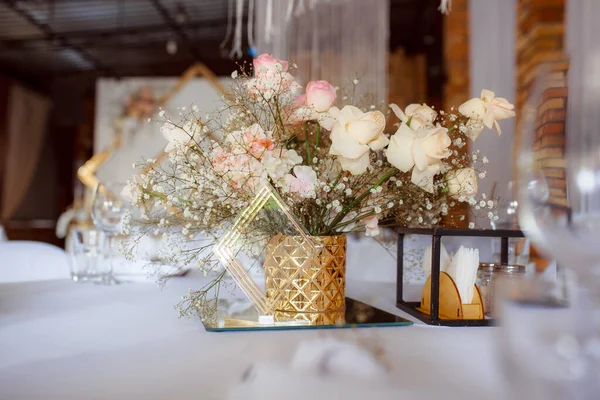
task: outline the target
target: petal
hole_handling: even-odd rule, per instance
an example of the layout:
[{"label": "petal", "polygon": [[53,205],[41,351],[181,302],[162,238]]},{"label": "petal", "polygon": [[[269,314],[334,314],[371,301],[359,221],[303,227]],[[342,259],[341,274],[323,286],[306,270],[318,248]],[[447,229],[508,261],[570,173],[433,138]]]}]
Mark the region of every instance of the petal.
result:
[{"label": "petal", "polygon": [[347,129],[349,134],[359,143],[365,145],[376,138],[383,133],[384,127],[370,120],[355,120],[347,124]]},{"label": "petal", "polygon": [[484,103],[481,99],[473,98],[462,104],[459,108],[459,112],[463,115],[470,118],[474,117],[480,119],[484,116],[486,112]]},{"label": "petal", "polygon": [[412,129],[407,125],[403,123],[402,123],[398,129],[395,135],[398,135],[408,137],[415,139],[416,135],[415,131]]},{"label": "petal", "polygon": [[339,108],[335,106],[334,106],[330,108],[328,112],[333,118],[338,118],[341,114],[341,112]]},{"label": "petal", "polygon": [[360,175],[366,171],[370,164],[369,153],[365,153],[364,155],[358,158],[353,158],[353,159],[340,156],[338,158],[343,169],[350,172],[353,175]]},{"label": "petal", "polygon": [[356,118],[360,117],[364,114],[363,111],[356,107],[351,105],[344,106],[341,110],[343,114],[349,116],[347,117],[352,117]]},{"label": "petal", "polygon": [[495,120],[494,117],[494,113],[492,109],[491,109],[489,110],[488,111],[483,118],[483,122],[485,126],[489,129],[492,129]]},{"label": "petal", "polygon": [[495,97],[495,93],[492,91],[485,89],[483,89],[480,96],[482,100],[492,101]]},{"label": "petal", "polygon": [[400,108],[400,107],[395,104],[389,104],[390,107],[394,113],[402,122],[406,122],[408,118]]},{"label": "petal", "polygon": [[412,153],[414,160],[416,168],[421,170],[425,170],[428,165],[428,161],[427,156],[424,150],[422,140],[415,140],[412,147]]},{"label": "petal", "polygon": [[400,171],[405,172],[409,171],[414,165],[414,159],[412,155],[411,149],[414,142],[414,137],[397,133],[391,137],[389,145],[385,153],[387,159],[389,163],[399,169]]},{"label": "petal", "polygon": [[494,123],[494,127],[496,130],[499,137],[501,134],[501,128],[499,123],[495,119]]},{"label": "petal", "polygon": [[340,124],[336,124],[331,134],[332,145],[329,154],[336,155],[342,155],[345,157],[354,158],[358,158],[369,152],[369,147],[365,144],[361,144],[350,135],[345,132]]},{"label": "petal", "polygon": [[414,103],[408,105],[405,110],[407,115],[407,116],[411,116],[416,113],[421,105],[419,104]]},{"label": "petal", "polygon": [[389,139],[383,134],[382,133],[379,137],[372,141],[368,143],[368,145],[373,151],[377,151],[382,149],[386,147],[389,143]]}]

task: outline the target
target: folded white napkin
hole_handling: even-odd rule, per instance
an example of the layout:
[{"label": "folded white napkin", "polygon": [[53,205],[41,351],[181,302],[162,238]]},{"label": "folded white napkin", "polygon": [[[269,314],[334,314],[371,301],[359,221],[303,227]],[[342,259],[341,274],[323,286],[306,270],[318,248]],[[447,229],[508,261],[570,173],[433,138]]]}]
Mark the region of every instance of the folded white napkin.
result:
[{"label": "folded white napkin", "polygon": [[479,250],[468,248],[461,246],[452,259],[450,265],[446,271],[454,281],[457,287],[463,304],[471,304],[472,302],[474,291],[474,286],[476,281],[479,264]]}]

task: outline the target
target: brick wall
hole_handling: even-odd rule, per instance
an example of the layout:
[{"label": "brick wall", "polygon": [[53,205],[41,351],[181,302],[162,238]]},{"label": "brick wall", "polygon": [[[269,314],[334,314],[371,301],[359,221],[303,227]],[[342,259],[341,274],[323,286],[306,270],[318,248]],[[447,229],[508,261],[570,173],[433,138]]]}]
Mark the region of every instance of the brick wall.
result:
[{"label": "brick wall", "polygon": [[[568,63],[564,60],[565,0],[518,0],[517,5],[517,97],[516,101],[517,117],[517,134],[521,133],[522,124],[520,111],[531,95],[542,67],[552,65],[550,86],[544,91],[538,111],[538,118],[535,125],[535,140],[534,145],[535,157],[543,169],[550,187],[551,203],[566,206],[566,187],[563,155],[564,155],[567,91],[567,80]],[[515,146],[518,142],[519,138],[515,137]],[[515,152],[519,149],[515,147]]]},{"label": "brick wall", "polygon": [[[447,79],[444,91],[444,99],[443,106],[444,110],[450,111],[451,107],[457,107],[470,98],[469,37],[470,33],[469,24],[469,11],[468,4],[469,0],[453,0],[451,12],[444,17],[443,27],[444,45],[444,65]],[[458,220],[454,215],[470,215],[469,211],[469,207],[467,203],[460,203],[444,221],[447,222],[451,221],[456,224]],[[466,228],[469,221],[465,219],[459,227]],[[470,146],[464,146],[461,150],[468,152]]]},{"label": "brick wall", "polygon": [[560,62],[553,65],[549,85],[543,92],[541,103],[538,109],[538,114],[535,126],[535,138],[534,143],[535,159],[545,176],[550,189],[550,203],[562,206],[567,206],[564,153],[565,142],[566,105],[568,92],[567,83],[568,62]]},{"label": "brick wall", "polygon": [[470,95],[469,76],[469,21],[468,0],[454,0],[452,3],[452,9],[449,15],[445,16],[444,21],[444,61],[447,79],[445,89],[444,109],[448,110],[453,106],[458,106],[468,99]]}]

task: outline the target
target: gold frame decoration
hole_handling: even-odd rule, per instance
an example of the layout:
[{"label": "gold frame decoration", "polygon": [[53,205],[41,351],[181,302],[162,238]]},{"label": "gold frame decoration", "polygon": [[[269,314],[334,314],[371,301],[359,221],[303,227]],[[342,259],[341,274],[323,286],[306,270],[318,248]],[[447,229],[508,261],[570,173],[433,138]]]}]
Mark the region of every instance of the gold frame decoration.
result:
[{"label": "gold frame decoration", "polygon": [[270,185],[265,185],[257,194],[247,208],[242,211],[234,223],[213,248],[213,252],[232,276],[237,285],[252,302],[261,314],[267,316],[273,316],[286,288],[282,288],[269,296],[261,288],[244,267],[237,256],[246,241],[251,239],[252,231],[251,225],[258,218],[261,211],[267,209],[272,212],[276,208],[282,213],[289,224],[288,231],[277,234],[274,238],[293,232],[294,236],[298,238],[298,245],[295,251],[296,255],[293,260],[295,269],[300,272],[310,268],[313,264],[313,259],[317,253],[318,249],[316,244],[306,229],[298,222],[285,203]]},{"label": "gold frame decoration", "polygon": [[[191,80],[196,77],[201,77],[206,78],[213,87],[222,95],[227,96],[225,88],[219,81],[216,75],[207,67],[201,63],[196,63],[186,70],[172,89],[158,100],[157,107],[163,106]],[[82,165],[78,170],[77,175],[80,181],[87,187],[92,189],[98,184],[99,180],[95,174],[98,170],[121,145],[121,138],[117,137],[109,147],[95,154]],[[164,151],[155,158],[157,163],[161,161],[165,156]]]}]

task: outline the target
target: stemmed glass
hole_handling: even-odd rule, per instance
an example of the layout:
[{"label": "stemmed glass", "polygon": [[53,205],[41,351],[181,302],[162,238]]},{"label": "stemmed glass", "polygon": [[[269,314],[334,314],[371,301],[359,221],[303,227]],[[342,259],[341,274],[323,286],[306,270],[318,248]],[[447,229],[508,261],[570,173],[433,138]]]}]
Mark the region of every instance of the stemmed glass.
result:
[{"label": "stemmed glass", "polygon": [[118,283],[113,276],[113,257],[115,236],[121,232],[124,218],[129,208],[128,203],[121,194],[125,184],[119,183],[105,183],[107,184],[98,183],[95,188],[93,194],[91,213],[92,219],[96,227],[100,230],[104,232],[107,242],[107,256],[109,264],[109,271],[103,283],[112,284]]},{"label": "stemmed glass", "polygon": [[[530,375],[521,385],[532,393],[546,387],[551,399],[568,398],[587,399],[597,398],[599,386],[597,375],[600,362],[600,136],[600,70],[592,68],[579,68],[579,59],[569,65],[566,61],[542,66],[532,86],[533,91],[520,115],[517,146],[518,198],[520,227],[539,249],[569,272],[567,296],[568,304],[556,302],[556,293],[536,291],[535,298],[509,299],[504,306],[504,354],[522,354],[544,365],[544,369],[533,371],[524,367],[517,372]],[[531,341],[519,351],[512,351],[527,339]],[[512,360],[512,370],[527,357],[521,357],[521,361]],[[519,330],[522,335],[510,335]],[[573,69],[568,78],[568,68]]]},{"label": "stemmed glass", "polygon": [[521,227],[544,252],[558,261],[560,265],[573,271],[581,284],[595,300],[600,300],[600,120],[598,110],[600,106],[600,70],[590,70],[582,77],[568,81],[563,71],[555,65],[546,65],[535,83],[534,93],[522,116],[517,165],[518,173],[519,220]]}]

